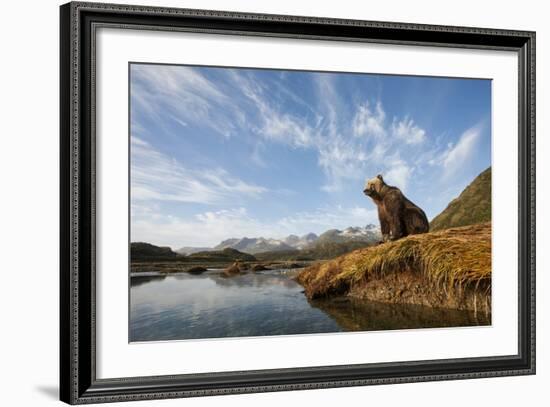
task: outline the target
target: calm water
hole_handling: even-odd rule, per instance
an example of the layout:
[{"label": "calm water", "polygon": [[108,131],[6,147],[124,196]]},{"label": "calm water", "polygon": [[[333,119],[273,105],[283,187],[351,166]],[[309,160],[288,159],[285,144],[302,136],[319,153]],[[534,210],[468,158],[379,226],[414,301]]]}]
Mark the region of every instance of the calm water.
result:
[{"label": "calm water", "polygon": [[131,277],[130,308],[130,341],[141,341],[295,334],[434,327],[482,325],[490,324],[490,319],[483,315],[462,311],[435,309],[424,306],[384,304],[345,298],[309,302],[302,292],[303,288],[291,279],[286,271],[266,271],[225,278],[219,271],[209,271],[201,275],[182,274],[166,276]]}]

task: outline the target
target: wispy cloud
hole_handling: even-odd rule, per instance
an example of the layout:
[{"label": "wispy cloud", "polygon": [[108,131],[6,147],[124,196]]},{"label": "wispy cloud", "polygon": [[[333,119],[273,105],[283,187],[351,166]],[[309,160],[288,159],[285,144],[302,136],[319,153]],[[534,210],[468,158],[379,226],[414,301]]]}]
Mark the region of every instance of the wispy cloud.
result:
[{"label": "wispy cloud", "polygon": [[267,235],[275,231],[273,227],[250,217],[244,207],[204,212],[195,215],[194,217],[184,218],[172,216],[165,216],[155,219],[146,216],[132,220],[131,241],[146,241],[154,244],[170,246],[175,249],[184,246],[204,246],[211,247],[230,237],[231,233],[235,233],[237,237]]},{"label": "wispy cloud", "polygon": [[467,164],[471,160],[482,130],[482,124],[477,124],[464,132],[460,137],[456,144],[450,144],[447,149],[442,155],[442,161],[441,161],[444,172],[444,176],[448,177],[452,175],[460,168]]},{"label": "wispy cloud", "polygon": [[378,101],[372,110],[368,102],[358,107],[353,123],[353,133],[356,137],[363,136],[370,136],[381,137],[386,134],[385,121],[385,112],[380,101]]},{"label": "wispy cloud", "polygon": [[421,143],[425,140],[426,136],[425,130],[416,125],[412,119],[408,117],[406,117],[398,121],[395,117],[391,127],[392,131],[392,135],[398,139],[398,140],[403,141],[408,144],[416,144]]},{"label": "wispy cloud", "polygon": [[227,110],[231,105],[226,92],[192,67],[160,65],[152,67],[148,65],[133,64],[131,68],[132,81],[131,96],[132,103],[137,107],[143,109],[143,113],[162,125],[163,114],[169,113],[174,120],[181,124],[195,123],[208,126],[220,134],[229,137],[234,129],[234,120],[239,111],[235,109]]},{"label": "wispy cloud", "polygon": [[384,177],[385,181],[392,185],[398,186],[401,190],[406,191],[408,186],[409,180],[413,173],[413,168],[403,160],[397,156],[388,159],[388,167],[385,173]]},{"label": "wispy cloud", "polygon": [[228,199],[237,200],[244,198],[257,198],[265,192],[266,188],[245,182],[231,175],[221,168],[199,168],[191,170],[185,167],[176,160],[156,150],[148,143],[137,137],[131,137],[131,193],[132,201],[146,200],[173,201],[190,203],[211,204],[222,202]]},{"label": "wispy cloud", "polygon": [[[229,75],[231,79],[235,84],[234,89],[241,91],[243,95],[248,101],[254,111],[250,114],[246,121],[249,125],[256,123],[257,132],[261,137],[273,142],[283,143],[298,148],[306,148],[311,146],[314,140],[314,130],[304,118],[293,115],[288,112],[282,112],[273,105],[273,99],[270,94],[265,94],[262,84],[235,70],[231,70]],[[286,95],[292,95],[293,100],[302,100],[289,89],[285,89]]]},{"label": "wispy cloud", "polygon": [[[319,163],[327,175],[327,183],[321,188],[328,192],[338,191],[347,181],[352,181],[379,173],[385,173],[388,179],[395,181],[398,186],[405,187],[414,169],[414,164],[400,157],[412,157],[410,149],[422,143],[426,136],[426,131],[407,116],[402,118],[394,117],[390,123],[381,100],[373,102],[365,101],[355,106],[351,105],[343,106],[333,80],[324,79],[320,84],[321,103],[320,110],[328,113],[321,136],[315,144],[319,155]],[[346,121],[350,108],[353,114],[351,123]]]},{"label": "wispy cloud", "polygon": [[265,122],[262,131],[264,135],[274,141],[283,142],[291,145],[295,147],[310,147],[313,143],[313,131],[308,125],[293,117],[287,114],[281,115],[272,110],[265,109],[263,117]]},{"label": "wispy cloud", "polygon": [[318,164],[327,179],[321,189],[327,192],[339,191],[348,181],[355,181],[378,172],[389,172],[392,178],[405,182],[414,164],[401,161],[398,166],[387,161],[387,155],[409,156],[407,148],[424,143],[427,132],[408,116],[389,120],[381,100],[372,101],[366,100],[355,105],[349,103],[338,90],[334,75],[321,73],[312,74],[314,90],[318,94],[317,103],[308,103],[289,86],[278,82],[277,92],[300,108],[294,111],[287,105],[278,104],[272,89],[249,72],[236,69],[224,70],[225,80],[212,81],[195,68],[164,66],[154,68],[136,65],[132,72],[136,79],[132,95],[141,106],[153,115],[162,109],[168,109],[173,120],[185,127],[194,122],[209,126],[217,132],[226,136],[239,133],[251,146],[250,161],[264,168],[269,166],[261,154],[265,142],[285,145],[298,149],[310,150],[316,152]]},{"label": "wispy cloud", "polygon": [[364,178],[365,174],[365,167],[367,156],[363,150],[354,148],[354,143],[339,137],[335,137],[328,142],[322,143],[318,147],[318,163],[326,175],[327,181],[321,188],[326,192],[334,192],[340,190],[343,182],[347,180]]},{"label": "wispy cloud", "polygon": [[292,216],[283,218],[278,221],[278,225],[282,226],[285,231],[297,230],[299,234],[307,233],[307,231],[323,232],[329,229],[342,229],[352,225],[358,226],[377,222],[377,210],[373,208],[368,209],[364,207],[345,207],[338,205],[327,207],[319,208],[313,211],[307,212],[299,212]]}]

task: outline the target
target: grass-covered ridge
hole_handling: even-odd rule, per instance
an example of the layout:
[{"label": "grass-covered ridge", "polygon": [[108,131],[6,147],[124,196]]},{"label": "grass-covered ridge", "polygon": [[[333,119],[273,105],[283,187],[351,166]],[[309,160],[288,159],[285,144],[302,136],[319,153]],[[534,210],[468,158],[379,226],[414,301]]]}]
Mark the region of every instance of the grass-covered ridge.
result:
[{"label": "grass-covered ridge", "polygon": [[265,252],[254,254],[258,260],[269,261],[275,261],[279,260],[288,261],[302,261],[325,260],[334,258],[357,249],[372,245],[373,242],[360,241],[336,242],[318,241],[309,247],[299,250],[292,250]]},{"label": "grass-covered ridge", "polygon": [[202,261],[209,262],[216,261],[220,262],[227,261],[234,261],[238,260],[245,261],[256,261],[256,259],[253,255],[246,253],[241,252],[235,249],[230,248],[226,248],[222,250],[212,251],[207,251],[199,252],[188,255],[188,259],[191,259],[195,261]]},{"label": "grass-covered ridge", "polygon": [[144,242],[132,242],[130,245],[130,250],[131,258],[135,260],[137,259],[142,260],[151,260],[162,259],[166,260],[170,259],[174,259],[178,256],[177,253],[173,252],[170,247],[163,247],[157,246]]},{"label": "grass-covered ridge", "polygon": [[450,227],[456,227],[469,225],[491,221],[491,166],[474,179],[464,190],[459,196],[450,202],[446,209],[434,218],[430,223],[430,230],[434,231],[446,229]]},{"label": "grass-covered ridge", "polygon": [[[307,268],[297,276],[297,281],[304,286],[307,297],[311,299],[360,292],[375,280],[385,280],[383,287],[389,287],[389,275],[412,275],[414,281],[401,287],[401,291],[405,290],[422,291],[443,297],[457,291],[471,290],[490,296],[491,282],[491,223],[486,223],[411,236],[392,242],[357,250],[325,263],[319,263]],[[392,296],[404,296],[402,291]],[[414,292],[410,295],[414,300]]]}]

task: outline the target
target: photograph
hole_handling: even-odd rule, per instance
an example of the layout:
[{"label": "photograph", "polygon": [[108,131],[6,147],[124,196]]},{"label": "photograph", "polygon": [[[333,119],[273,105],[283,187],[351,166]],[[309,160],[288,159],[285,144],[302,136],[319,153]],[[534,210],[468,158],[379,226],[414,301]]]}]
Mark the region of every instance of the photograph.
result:
[{"label": "photograph", "polygon": [[[486,404],[496,401],[521,403],[543,383],[537,373],[537,341],[536,250],[536,127],[536,59],[541,55],[535,44],[544,28],[542,14],[520,9],[494,17],[494,4],[465,6],[448,13],[429,6],[380,4],[363,7],[289,4],[263,9],[206,5],[192,2],[184,7],[144,3],[139,5],[72,2],[59,6],[58,46],[55,81],[38,74],[44,85],[59,87],[58,116],[48,102],[45,117],[59,122],[58,160],[47,154],[47,161],[57,164],[59,189],[59,251],[53,251],[59,263],[57,352],[40,352],[58,357],[59,400],[72,405],[117,402],[181,403],[181,398],[232,395],[229,399],[276,405],[299,394],[317,405],[357,399],[359,392],[373,402],[425,400],[422,382],[438,382],[433,401],[448,400],[448,394],[474,395]],[[45,120],[24,118],[15,124],[31,124],[44,148],[22,146],[41,155],[52,145],[41,129]],[[36,195],[28,202],[36,203],[42,172],[29,167],[29,182],[17,184]],[[42,208],[27,212],[49,220]],[[10,202],[22,206],[19,193]],[[54,326],[43,318],[29,320]],[[514,380],[526,391],[515,391]]]},{"label": "photograph", "polygon": [[339,333],[346,332],[491,326],[492,238],[492,79],[480,78],[392,75],[367,72],[335,72],[246,67],[183,65],[131,61],[128,65],[129,131],[128,341],[135,342]]}]

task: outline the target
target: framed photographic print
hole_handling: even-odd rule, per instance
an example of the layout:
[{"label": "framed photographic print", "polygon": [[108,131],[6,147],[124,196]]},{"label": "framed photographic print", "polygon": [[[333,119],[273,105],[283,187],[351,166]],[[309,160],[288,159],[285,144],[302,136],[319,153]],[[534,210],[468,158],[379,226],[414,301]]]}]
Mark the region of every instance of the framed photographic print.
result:
[{"label": "framed photographic print", "polygon": [[60,274],[61,400],[75,404],[530,374],[535,374],[535,32],[164,8],[76,2],[61,6],[61,267]]}]

